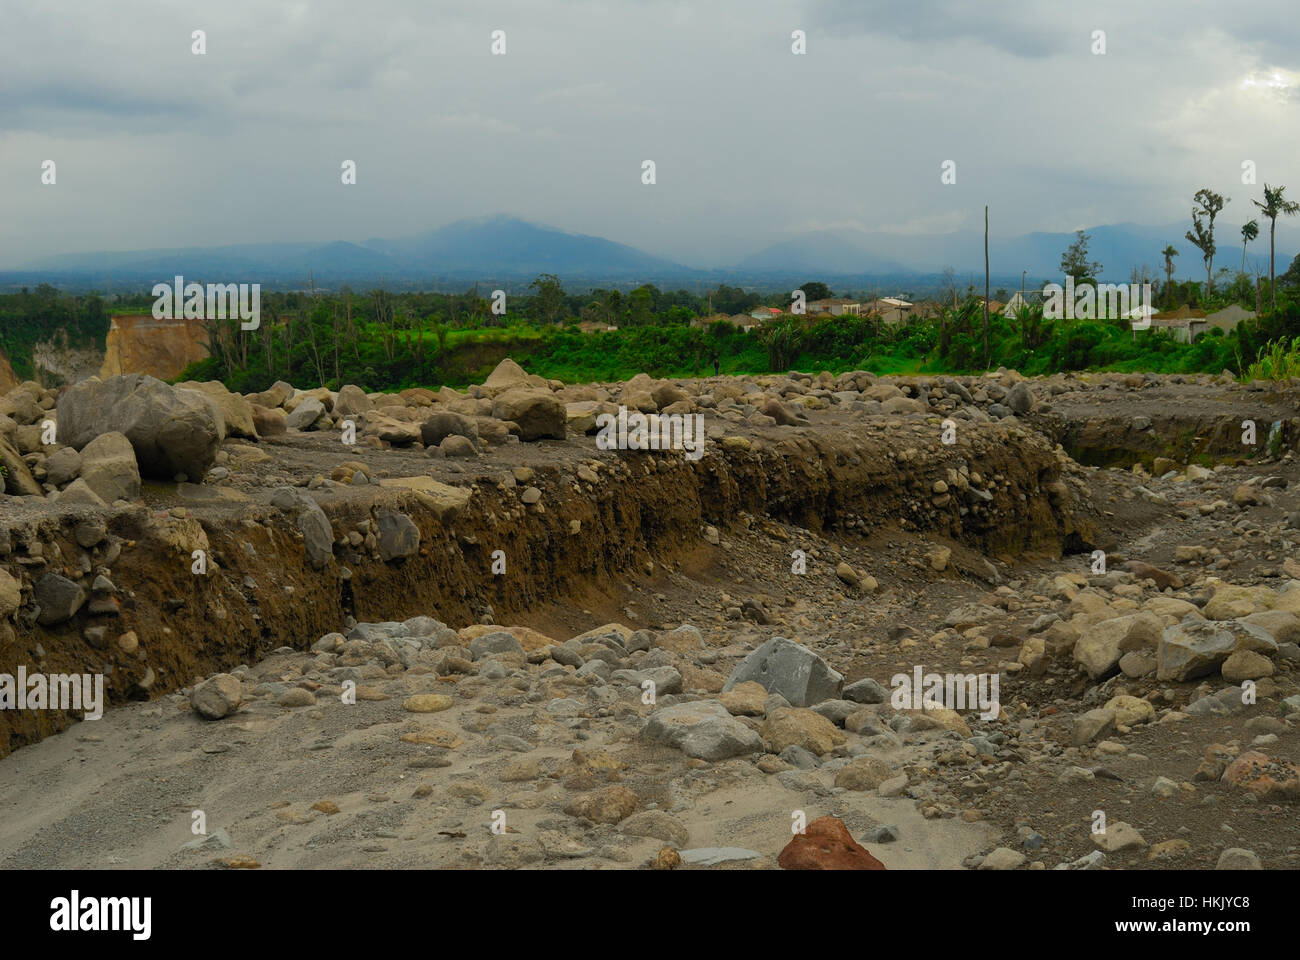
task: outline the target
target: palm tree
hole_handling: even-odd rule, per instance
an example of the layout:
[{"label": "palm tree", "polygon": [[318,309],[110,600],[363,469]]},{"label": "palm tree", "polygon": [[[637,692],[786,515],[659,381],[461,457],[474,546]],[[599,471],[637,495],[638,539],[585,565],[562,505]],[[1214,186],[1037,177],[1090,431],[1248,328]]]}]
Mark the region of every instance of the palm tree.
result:
[{"label": "palm tree", "polygon": [[1270,220],[1270,266],[1269,271],[1272,308],[1276,309],[1276,298],[1274,286],[1274,272],[1275,250],[1274,240],[1276,220],[1279,215],[1294,215],[1300,211],[1300,203],[1284,200],[1284,186],[1272,187],[1265,183],[1264,188],[1265,203],[1261,203],[1257,200],[1251,200]]},{"label": "palm tree", "polygon": [[1245,265],[1246,245],[1256,239],[1259,234],[1259,225],[1257,219],[1252,219],[1241,227],[1241,234],[1243,238],[1243,253],[1241,273],[1245,274]]},{"label": "palm tree", "polygon": [[761,325],[757,331],[757,339],[768,351],[769,370],[776,372],[787,371],[795,361],[804,338],[803,327],[791,316]]},{"label": "palm tree", "polygon": [[1172,289],[1172,276],[1174,269],[1173,258],[1179,255],[1179,251],[1171,245],[1167,245],[1161,253],[1165,260],[1166,286],[1166,306],[1171,305]]}]

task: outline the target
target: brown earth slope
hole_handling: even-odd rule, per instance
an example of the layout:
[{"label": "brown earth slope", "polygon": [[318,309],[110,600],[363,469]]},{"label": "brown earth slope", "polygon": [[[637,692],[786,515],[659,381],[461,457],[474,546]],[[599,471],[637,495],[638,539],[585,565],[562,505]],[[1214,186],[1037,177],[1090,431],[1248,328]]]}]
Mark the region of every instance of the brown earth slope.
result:
[{"label": "brown earth slope", "polygon": [[100,374],[102,378],[129,373],[142,373],[164,380],[174,380],[188,365],[207,357],[207,352],[203,345],[206,338],[202,320],[186,319],[170,319],[158,320],[147,314],[113,316],[105,345],[105,358]]}]

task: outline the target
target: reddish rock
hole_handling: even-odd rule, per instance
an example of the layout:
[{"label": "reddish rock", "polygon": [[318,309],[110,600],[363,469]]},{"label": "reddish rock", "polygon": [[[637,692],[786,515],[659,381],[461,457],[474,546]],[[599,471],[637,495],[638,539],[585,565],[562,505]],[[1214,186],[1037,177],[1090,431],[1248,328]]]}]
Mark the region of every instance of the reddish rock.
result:
[{"label": "reddish rock", "polygon": [[789,870],[886,870],[885,866],[854,840],[842,821],[834,816],[823,816],[809,823],[804,834],[794,836],[777,858],[779,867]]},{"label": "reddish rock", "polygon": [[1237,757],[1227,768],[1223,775],[1224,781],[1252,792],[1263,802],[1300,801],[1300,767],[1286,760],[1272,760],[1259,751],[1248,751]]}]

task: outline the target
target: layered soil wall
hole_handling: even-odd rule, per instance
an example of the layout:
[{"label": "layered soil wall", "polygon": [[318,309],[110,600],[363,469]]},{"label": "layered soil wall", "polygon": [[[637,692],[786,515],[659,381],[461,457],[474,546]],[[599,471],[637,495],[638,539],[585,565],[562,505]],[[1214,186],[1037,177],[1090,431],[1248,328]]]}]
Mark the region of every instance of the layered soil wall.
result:
[{"label": "layered soil wall", "polygon": [[[1093,536],[1085,490],[1065,457],[1039,434],[989,423],[964,426],[957,444],[940,443],[937,421],[912,421],[863,432],[815,429],[754,443],[738,438],[712,445],[702,459],[640,453],[609,454],[577,465],[542,465],[528,482],[543,493],[540,502],[524,504],[520,487],[499,477],[480,477],[460,493],[433,483],[443,494],[371,486],[323,491],[316,498],[330,520],[336,542],[333,558],[320,569],[312,568],[293,513],[264,503],[159,511],[138,504],[98,514],[108,525],[103,540],[87,550],[77,543],[97,514],[69,506],[21,521],[0,521],[0,561],[22,577],[24,605],[13,624],[0,624],[0,672],[104,673],[108,703],[152,697],[190,684],[203,675],[259,659],[281,645],[303,649],[353,616],[360,621],[400,620],[423,613],[457,626],[486,621],[526,623],[529,611],[666,567],[700,547],[706,528],[768,517],[809,529],[867,533],[886,526],[947,538],[992,556],[1083,549]],[[112,581],[121,612],[91,614],[88,606],[55,627],[36,623],[29,589],[47,571],[90,586],[100,572]],[[420,529],[420,549],[408,557],[383,562],[348,544],[346,532],[383,510],[401,511]],[[64,728],[72,719],[63,711],[0,711],[0,755]],[[193,550],[204,549],[210,570],[201,576],[191,572]],[[500,549],[506,556],[506,573],[492,575],[492,554]],[[130,630],[139,646],[118,642]]]}]

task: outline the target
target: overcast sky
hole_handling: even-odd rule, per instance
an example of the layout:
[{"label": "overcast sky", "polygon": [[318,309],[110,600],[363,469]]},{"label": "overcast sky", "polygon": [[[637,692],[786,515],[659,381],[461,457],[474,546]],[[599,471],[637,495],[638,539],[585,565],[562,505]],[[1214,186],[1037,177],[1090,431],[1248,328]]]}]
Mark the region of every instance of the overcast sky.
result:
[{"label": "overcast sky", "polygon": [[[723,265],[799,231],[835,226],[920,234],[976,228],[988,202],[998,235],[1126,222],[1161,224],[1187,219],[1194,190],[1208,185],[1233,199],[1223,216],[1233,237],[1264,182],[1285,183],[1300,200],[1300,22],[1292,2],[1257,0],[1245,6],[1204,0],[1105,0],[1084,4],[1015,0],[804,0],[516,0],[227,0],[201,4],[168,0],[0,1],[0,268],[43,254],[284,240],[352,240],[414,234],[466,217],[502,213],[616,240],[695,266]],[[357,162],[357,185],[339,183],[343,160]],[[1241,163],[1255,161],[1259,186],[1242,185]],[[806,31],[807,55],[791,53],[793,30]],[[44,160],[56,161],[57,184],[40,184]],[[206,30],[207,54],[193,55],[191,33]],[[506,55],[490,54],[493,30],[506,33]],[[957,184],[941,184],[943,161],[956,162]],[[641,163],[657,165],[656,185],[641,184]],[[1105,30],[1106,54],[1092,53],[1095,30]]]}]

